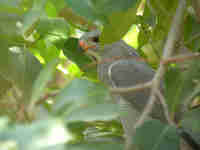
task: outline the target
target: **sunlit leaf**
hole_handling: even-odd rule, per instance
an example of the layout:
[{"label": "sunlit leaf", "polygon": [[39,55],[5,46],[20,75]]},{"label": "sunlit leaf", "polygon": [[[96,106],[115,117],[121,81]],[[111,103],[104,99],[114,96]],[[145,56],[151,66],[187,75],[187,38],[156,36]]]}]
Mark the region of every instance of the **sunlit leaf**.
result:
[{"label": "sunlit leaf", "polygon": [[53,147],[57,145],[62,144],[67,141],[71,139],[71,135],[67,131],[64,126],[61,120],[51,119],[45,119],[47,120],[43,120],[35,122],[28,126],[24,125],[19,125],[8,127],[2,131],[0,131],[0,135],[1,145],[5,142],[11,142],[14,144],[14,148],[17,148],[21,150],[40,150],[44,148]]},{"label": "sunlit leaf", "polygon": [[136,15],[137,5],[136,5],[125,11],[119,12],[117,12],[113,13],[108,16],[108,23],[105,24],[103,31],[100,37],[100,40],[102,44],[111,43],[120,40],[129,30],[131,26],[135,23],[136,23]]}]

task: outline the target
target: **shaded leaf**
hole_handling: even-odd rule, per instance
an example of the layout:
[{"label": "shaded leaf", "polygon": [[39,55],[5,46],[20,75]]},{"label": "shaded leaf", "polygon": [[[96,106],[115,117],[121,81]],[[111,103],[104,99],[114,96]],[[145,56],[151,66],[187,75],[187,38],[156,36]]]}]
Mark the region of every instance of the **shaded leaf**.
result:
[{"label": "shaded leaf", "polygon": [[65,42],[65,46],[63,50],[63,51],[66,57],[67,57],[72,61],[75,63],[81,68],[90,63],[91,63],[91,59],[83,53],[85,52],[79,48],[79,42],[78,44],[79,39],[75,38],[70,38]]},{"label": "shaded leaf", "polygon": [[179,150],[179,142],[180,140],[175,127],[167,125],[164,124],[157,120],[149,120],[151,121],[147,121],[142,125],[136,129],[136,132],[134,138],[134,143],[138,148],[140,150],[167,150],[171,149],[175,150]]},{"label": "shaded leaf", "polygon": [[38,101],[40,97],[44,94],[47,83],[52,79],[54,71],[55,71],[56,67],[56,66],[58,63],[58,59],[56,59],[52,61],[47,64],[44,69],[43,68],[35,81],[33,85],[31,100],[31,104],[33,105]]},{"label": "shaded leaf", "polygon": [[56,36],[58,36],[58,38],[67,38],[68,34],[69,36],[70,31],[70,27],[69,25],[64,19],[60,18],[53,18],[41,17],[37,25],[36,26],[36,30],[37,30],[39,34],[43,36],[48,34]]},{"label": "shaded leaf", "polygon": [[199,28],[199,24],[198,22],[195,18],[195,16],[188,15],[186,19],[185,18],[184,27],[184,39],[186,46],[192,50],[193,51],[198,51],[200,48],[199,44],[200,40],[200,37],[195,35],[198,35],[200,32]]},{"label": "shaded leaf", "polygon": [[196,108],[198,109],[195,109],[185,113],[182,120],[181,119],[180,126],[182,127],[183,131],[190,135],[193,139],[194,141],[200,145],[200,122],[199,118],[200,114],[200,108]]},{"label": "shaded leaf", "polygon": [[199,118],[200,112],[200,108],[196,108],[198,109],[195,109],[185,113],[183,117],[183,120],[181,120],[180,124],[183,128],[190,129],[191,129],[192,132],[196,132],[200,133],[200,122]]},{"label": "shaded leaf", "polygon": [[109,92],[105,87],[100,84],[94,83],[90,81],[81,79],[74,79],[74,80],[62,90],[61,91],[56,98],[56,103],[54,106],[54,112],[57,114],[66,112],[69,113],[74,110],[80,109],[80,107],[84,108],[85,107],[90,107],[94,106],[98,104],[106,104],[111,101],[111,98]]},{"label": "shaded leaf", "polygon": [[[165,77],[167,79],[166,82],[167,87],[166,90],[167,104],[168,102],[170,113],[171,111],[173,118],[175,114],[175,112],[178,117],[179,120],[180,118],[181,113],[183,110],[181,109],[186,109],[188,108],[192,100],[191,97],[195,96],[191,94],[195,94],[196,95],[198,93],[194,93],[195,88],[198,89],[198,85],[197,83],[200,79],[199,80],[200,67],[199,63],[200,64],[198,59],[194,60],[192,60],[185,63],[184,65],[186,68],[185,70],[181,69],[183,67],[179,66],[178,68],[171,68],[168,72]],[[187,108],[183,108],[186,107],[188,107]]]},{"label": "shaded leaf", "polygon": [[165,76],[165,84],[166,86],[165,95],[167,102],[169,110],[171,113],[174,112],[172,113],[176,112],[176,108],[178,103],[180,103],[179,95],[180,95],[181,90],[183,82],[181,79],[181,72],[180,68],[174,67],[173,68],[169,68],[166,73]]}]

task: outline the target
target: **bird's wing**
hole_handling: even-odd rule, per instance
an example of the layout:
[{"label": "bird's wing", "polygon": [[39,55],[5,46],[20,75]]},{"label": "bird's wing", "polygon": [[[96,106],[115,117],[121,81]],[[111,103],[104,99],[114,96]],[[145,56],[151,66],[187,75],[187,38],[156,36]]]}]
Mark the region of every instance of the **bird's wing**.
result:
[{"label": "bird's wing", "polygon": [[[121,60],[117,61],[111,65],[108,71],[111,82],[114,87],[128,87],[132,86],[149,81],[153,78],[154,74],[154,71],[146,64],[142,62],[139,62],[134,59],[129,59],[127,60]],[[150,89],[146,89],[139,91],[135,92],[131,92],[119,95],[122,96],[124,100],[128,101],[137,111],[142,112],[145,106],[148,101],[150,93]],[[153,118],[165,121],[164,112],[163,114],[163,109],[159,101],[156,101],[156,103],[151,115]]]}]

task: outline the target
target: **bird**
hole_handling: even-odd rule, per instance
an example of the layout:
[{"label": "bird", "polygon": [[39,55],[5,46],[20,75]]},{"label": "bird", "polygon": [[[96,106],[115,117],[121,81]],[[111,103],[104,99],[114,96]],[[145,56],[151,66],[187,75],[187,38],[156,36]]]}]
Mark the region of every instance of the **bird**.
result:
[{"label": "bird", "polygon": [[[125,88],[147,82],[152,80],[155,74],[155,72],[150,65],[143,61],[137,61],[142,59],[138,54],[137,50],[130,46],[122,40],[117,41],[110,44],[100,45],[99,39],[101,32],[98,30],[92,30],[94,31],[87,32],[80,37],[79,44],[82,48],[86,55],[90,56],[93,60],[97,62],[97,68],[98,76],[99,80],[109,87],[116,88]],[[120,118],[124,131],[125,141],[125,145],[126,149],[135,149],[134,144],[133,146],[132,141],[134,134],[134,126],[139,118],[145,107],[149,99],[150,93],[151,92],[149,88],[144,89],[139,91],[122,93],[118,93],[112,94],[113,99],[120,107],[122,114]],[[153,109],[147,119],[156,119],[162,122],[168,124],[161,104],[159,100],[157,100],[154,105]],[[199,145],[192,139],[189,133],[182,129],[177,129],[181,137],[194,149],[199,149]],[[160,90],[163,94],[164,89],[164,85],[161,81]],[[118,59],[112,59],[114,58],[120,58]],[[103,61],[107,59],[109,61]]]},{"label": "bird", "polygon": [[[155,72],[149,65],[144,62],[136,60],[140,58],[136,50],[127,44],[122,40],[101,46],[99,43],[99,38],[100,34],[101,34],[99,30],[95,30],[85,33],[80,39],[80,44],[83,48],[86,54],[90,56],[95,61],[97,61],[97,69],[99,80],[109,87],[120,88],[124,88],[151,81],[155,73]],[[125,115],[119,116],[125,133],[126,144],[130,144],[132,140],[133,129],[134,125],[138,119],[144,108],[148,100],[150,93],[150,89],[146,89],[136,92],[129,92],[122,94],[112,94],[113,98],[117,104],[119,104],[122,112],[126,112]],[[154,108],[149,118],[157,119],[163,122],[166,122],[161,104],[157,100]],[[107,61],[103,62],[103,60],[111,60],[116,57],[120,59],[112,61]],[[98,63],[101,59],[103,63]]]}]

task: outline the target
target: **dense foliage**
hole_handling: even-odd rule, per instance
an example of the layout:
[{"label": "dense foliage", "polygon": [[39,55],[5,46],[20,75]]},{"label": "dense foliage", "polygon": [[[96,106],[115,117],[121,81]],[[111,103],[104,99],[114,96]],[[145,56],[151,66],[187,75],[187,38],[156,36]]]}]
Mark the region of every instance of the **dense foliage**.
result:
[{"label": "dense foliage", "polygon": [[[95,29],[103,30],[99,40],[102,45],[114,42],[123,38],[128,44],[137,49],[139,54],[147,60],[150,65],[156,70],[158,67],[163,53],[163,49],[168,35],[175,12],[180,0],[174,0],[169,2],[168,0],[126,0],[0,0],[0,80],[0,149],[5,150],[17,149],[24,150],[55,150],[94,149],[98,150],[107,149],[123,149],[124,138],[122,128],[118,118],[120,114],[118,105],[113,104],[109,89],[98,80],[96,72],[96,67],[93,63],[78,47],[78,39],[82,33]],[[200,125],[200,109],[198,109],[200,88],[200,63],[198,57],[189,57],[185,56],[170,62],[167,71],[164,76],[165,88],[165,97],[171,119],[175,120],[175,113],[182,113],[180,108],[184,104],[187,110],[177,124],[181,127],[189,129],[191,136],[199,145]],[[137,131],[134,143],[139,146],[141,150],[158,150],[169,149],[178,150],[180,139],[177,128],[168,124],[163,124],[156,120],[152,120],[143,124]],[[181,35],[176,44],[176,55],[184,54],[188,50],[191,54],[200,50],[200,30],[199,26],[200,20],[199,12],[200,8],[198,1],[192,0],[188,0],[181,29]]]}]

